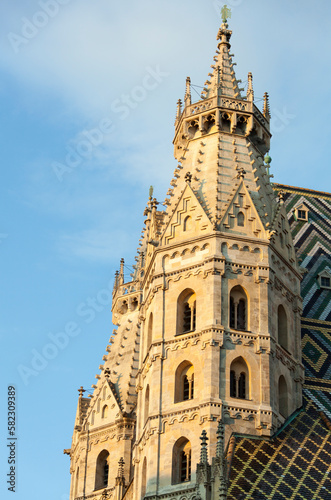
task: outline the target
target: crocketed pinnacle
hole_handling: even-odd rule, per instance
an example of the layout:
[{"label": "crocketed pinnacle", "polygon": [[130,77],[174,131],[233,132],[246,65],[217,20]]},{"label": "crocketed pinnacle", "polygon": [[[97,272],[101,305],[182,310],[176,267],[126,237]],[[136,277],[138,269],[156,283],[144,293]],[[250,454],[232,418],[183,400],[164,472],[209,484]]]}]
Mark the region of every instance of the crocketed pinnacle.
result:
[{"label": "crocketed pinnacle", "polygon": [[229,52],[230,48],[230,43],[229,43],[232,33],[232,31],[228,29],[228,24],[223,22],[217,34],[217,40],[219,40],[218,47],[216,51],[216,55],[214,57],[214,62],[211,66],[212,72],[208,74],[208,78],[201,96],[205,99],[217,95],[222,95],[234,98],[241,98],[241,95],[234,69],[234,64],[232,61],[232,57]]}]

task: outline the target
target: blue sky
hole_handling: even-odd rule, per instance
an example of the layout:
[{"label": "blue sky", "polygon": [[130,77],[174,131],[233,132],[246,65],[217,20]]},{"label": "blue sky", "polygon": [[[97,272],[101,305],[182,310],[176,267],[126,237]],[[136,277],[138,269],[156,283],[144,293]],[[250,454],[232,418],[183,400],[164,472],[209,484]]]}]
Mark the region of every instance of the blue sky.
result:
[{"label": "blue sky", "polygon": [[[176,163],[173,157],[173,127],[178,97],[183,99],[186,75],[198,86],[204,85],[214,54],[222,2],[205,0],[151,0],[115,2],[111,0],[68,0],[22,1],[2,0],[0,8],[0,74],[1,128],[0,143],[2,158],[0,245],[2,286],[1,291],[1,436],[6,438],[6,393],[8,384],[15,384],[17,393],[17,499],[69,500],[69,457],[63,455],[63,449],[70,447],[79,387],[91,388],[112,330],[109,296],[121,256],[125,258],[128,279],[142,228],[142,217],[150,185],[154,185],[156,197],[163,202]],[[272,158],[271,171],[276,182],[326,191],[331,191],[328,151],[330,140],[330,103],[331,3],[326,0],[292,2],[256,0],[231,0],[232,51],[235,55],[237,77],[245,83],[248,71],[253,72],[256,103],[268,90],[273,121]],[[0,454],[1,498],[13,498],[4,481],[8,469],[6,448],[2,445]]]}]

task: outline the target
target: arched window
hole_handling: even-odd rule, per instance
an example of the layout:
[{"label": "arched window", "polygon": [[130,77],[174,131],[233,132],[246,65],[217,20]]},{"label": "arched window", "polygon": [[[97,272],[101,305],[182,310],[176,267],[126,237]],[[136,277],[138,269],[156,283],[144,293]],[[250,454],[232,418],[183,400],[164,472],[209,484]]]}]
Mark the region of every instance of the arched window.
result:
[{"label": "arched window", "polygon": [[188,217],[185,217],[183,224],[183,231],[187,231],[191,230],[192,224],[192,220],[190,216],[186,216]]},{"label": "arched window", "polygon": [[241,330],[247,330],[247,318],[248,314],[247,307],[247,297],[245,292],[241,286],[237,285],[231,290],[230,295],[229,322],[230,328]]},{"label": "arched window", "polygon": [[230,370],[230,397],[244,399],[248,399],[249,395],[249,372],[248,367],[245,361],[242,357],[238,357],[231,363]]},{"label": "arched window", "polygon": [[245,217],[243,212],[239,212],[237,216],[237,225],[241,227],[244,227],[245,223]]},{"label": "arched window", "polygon": [[189,400],[194,398],[194,368],[192,364],[187,361],[183,361],[177,368],[175,375],[175,403],[182,401]]},{"label": "arched window", "polygon": [[284,417],[287,418],[289,413],[288,410],[288,395],[287,384],[284,376],[282,374],[279,379],[278,386],[278,392],[279,410],[280,414]]},{"label": "arched window", "polygon": [[149,385],[147,385],[145,393],[145,397],[144,412],[144,424],[146,423],[149,415],[149,408],[150,394],[150,390]]},{"label": "arched window", "polygon": [[186,482],[191,480],[191,444],[186,438],[182,437],[176,441],[173,450],[173,458],[172,475],[173,473],[172,482],[174,484],[179,483]]},{"label": "arched window", "polygon": [[283,306],[279,304],[278,309],[278,319],[277,323],[278,331],[278,343],[287,350],[289,350],[288,342],[288,338],[287,317],[286,312]]},{"label": "arched window", "polygon": [[142,473],[141,488],[141,498],[142,500],[146,493],[147,475],[147,462],[146,457],[144,457],[142,469]]},{"label": "arched window", "polygon": [[148,351],[152,342],[153,330],[153,313],[150,313],[148,323],[147,334],[146,351],[146,355]]},{"label": "arched window", "polygon": [[196,296],[193,290],[187,289],[180,294],[177,303],[177,334],[187,333],[195,330],[196,326]]},{"label": "arched window", "polygon": [[104,405],[102,410],[102,414],[101,416],[102,418],[106,418],[108,413],[108,406],[106,405]]},{"label": "arched window", "polygon": [[95,486],[95,490],[100,490],[98,489],[106,488],[108,485],[109,467],[109,452],[105,450],[103,450],[99,455],[97,459],[96,466]]}]

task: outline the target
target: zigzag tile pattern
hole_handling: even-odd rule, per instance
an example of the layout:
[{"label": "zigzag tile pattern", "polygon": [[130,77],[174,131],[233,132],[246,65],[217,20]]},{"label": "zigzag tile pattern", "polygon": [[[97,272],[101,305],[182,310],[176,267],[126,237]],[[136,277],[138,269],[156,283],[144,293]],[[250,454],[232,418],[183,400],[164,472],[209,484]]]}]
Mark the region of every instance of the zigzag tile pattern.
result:
[{"label": "zigzag tile pattern", "polygon": [[314,403],[308,398],[305,408],[291,420],[271,439],[254,439],[243,437],[236,437],[236,446],[230,473],[230,485],[228,491],[228,500],[325,500],[330,499],[331,485],[331,433],[326,426]]},{"label": "zigzag tile pattern", "polygon": [[[301,266],[306,269],[301,285],[301,294],[303,298],[302,337],[302,355],[305,368],[305,378],[304,395],[312,401],[331,419],[331,290],[320,288],[318,281],[318,274],[325,270],[331,271],[331,194],[278,184],[274,184],[275,191],[283,190],[284,200],[298,259]],[[309,209],[308,222],[297,220],[294,214],[295,208],[303,203]]]},{"label": "zigzag tile pattern", "polygon": [[[308,270],[302,279],[301,292],[303,299],[303,317],[317,319],[325,321],[331,321],[331,290],[321,289],[317,280],[319,273],[325,270],[331,271],[331,194],[317,192],[299,188],[275,184],[274,188],[277,193],[281,189],[284,194],[284,199],[298,260],[301,266]],[[294,213],[295,208],[303,203],[309,210],[308,222],[304,221],[296,220]]]},{"label": "zigzag tile pattern", "polygon": [[[228,500],[308,500],[325,500],[331,498],[331,433],[320,414],[321,410],[331,422],[331,290],[321,289],[318,282],[318,274],[325,270],[331,271],[331,194],[315,192],[310,190],[275,184],[275,191],[283,190],[285,204],[299,263],[307,271],[304,275],[301,286],[301,294],[303,298],[302,337],[302,357],[305,368],[304,401],[304,409],[290,418],[282,429],[271,440],[238,436],[229,479]],[[295,220],[294,209],[303,203],[309,210],[308,221]]]}]

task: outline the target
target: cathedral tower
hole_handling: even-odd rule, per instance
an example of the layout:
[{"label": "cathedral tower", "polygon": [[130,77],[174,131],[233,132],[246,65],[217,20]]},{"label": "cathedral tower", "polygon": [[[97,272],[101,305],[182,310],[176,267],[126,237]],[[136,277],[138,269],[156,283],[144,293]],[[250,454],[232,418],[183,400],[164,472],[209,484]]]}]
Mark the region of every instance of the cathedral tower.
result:
[{"label": "cathedral tower", "polygon": [[[71,498],[133,498],[197,495],[203,498],[226,498],[223,450],[232,432],[260,436],[271,436],[302,403],[303,368],[301,362],[300,333],[300,275],[281,193],[276,197],[271,185],[269,172],[270,118],[268,95],[264,95],[263,112],[255,106],[252,74],[248,73],[247,92],[243,95],[235,74],[230,45],[231,32],[225,18],[217,36],[217,49],[200,101],[192,103],[190,78],[187,78],[184,102],[178,101],[175,125],[174,153],[178,163],[162,211],[151,190],[145,213],[145,222],[131,283],[124,283],[123,260],[115,279],[112,310],[115,330],[91,398],[80,395],[72,446],[70,451],[72,479]],[[208,492],[201,487],[206,474],[213,474],[218,470],[217,488]]]}]

